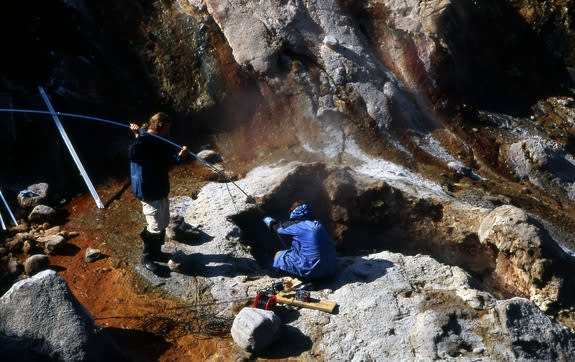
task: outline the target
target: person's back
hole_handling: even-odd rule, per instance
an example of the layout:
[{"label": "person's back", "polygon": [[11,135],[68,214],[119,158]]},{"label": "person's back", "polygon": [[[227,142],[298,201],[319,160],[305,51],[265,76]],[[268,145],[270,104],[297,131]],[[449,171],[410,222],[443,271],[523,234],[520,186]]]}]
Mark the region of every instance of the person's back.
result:
[{"label": "person's back", "polygon": [[335,248],[327,232],[320,221],[312,218],[310,206],[305,203],[301,203],[293,208],[289,221],[281,223],[269,218],[267,224],[273,230],[279,234],[288,235],[292,236],[291,248],[277,253],[274,259],[273,266],[291,274],[307,278],[318,279],[329,277],[336,273],[336,253]]}]

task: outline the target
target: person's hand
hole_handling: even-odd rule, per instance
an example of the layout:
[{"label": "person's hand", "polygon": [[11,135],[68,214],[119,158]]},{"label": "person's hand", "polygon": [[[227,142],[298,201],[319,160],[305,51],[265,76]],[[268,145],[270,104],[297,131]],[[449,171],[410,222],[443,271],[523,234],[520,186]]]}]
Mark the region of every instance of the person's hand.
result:
[{"label": "person's hand", "polygon": [[187,146],[183,146],[179,152],[178,155],[180,157],[182,157],[189,154],[189,148],[188,150]]},{"label": "person's hand", "polygon": [[263,218],[263,222],[269,227],[272,222],[276,220],[271,217],[267,216]]},{"label": "person's hand", "polygon": [[131,131],[133,132],[136,138],[138,138],[140,134],[139,132],[140,128],[137,124],[131,123],[130,126]]}]

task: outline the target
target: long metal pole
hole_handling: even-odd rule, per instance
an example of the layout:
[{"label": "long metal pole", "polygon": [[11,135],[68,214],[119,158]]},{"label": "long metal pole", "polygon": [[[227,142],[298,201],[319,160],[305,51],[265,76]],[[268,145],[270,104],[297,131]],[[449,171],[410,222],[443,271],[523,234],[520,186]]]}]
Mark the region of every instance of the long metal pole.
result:
[{"label": "long metal pole", "polygon": [[5,203],[6,208],[8,211],[11,218],[15,225],[16,226],[18,226],[18,223],[7,202],[0,189],[0,197],[2,198],[4,205]]},{"label": "long metal pole", "polygon": [[0,213],[0,223],[2,227],[3,230],[7,230],[6,226],[2,217]]},{"label": "long metal pole", "polygon": [[97,205],[99,209],[104,209],[105,207],[98,195],[85,170],[76,152],[53,107],[50,101],[43,88],[44,87],[39,86],[38,88],[50,112],[63,139],[79,170]]}]

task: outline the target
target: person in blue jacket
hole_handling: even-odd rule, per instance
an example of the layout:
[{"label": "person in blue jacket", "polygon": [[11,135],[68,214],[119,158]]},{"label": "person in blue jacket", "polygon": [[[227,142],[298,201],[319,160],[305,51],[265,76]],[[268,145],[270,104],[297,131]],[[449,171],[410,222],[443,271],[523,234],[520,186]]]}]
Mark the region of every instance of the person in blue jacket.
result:
[{"label": "person in blue jacket", "polygon": [[141,262],[147,269],[155,273],[160,269],[155,262],[162,257],[161,247],[164,242],[165,230],[170,220],[168,195],[170,190],[169,176],[168,172],[170,166],[174,161],[179,162],[180,158],[189,153],[186,146],[182,147],[176,154],[170,145],[158,138],[150,134],[154,134],[163,137],[167,136],[170,130],[172,122],[168,115],[162,111],[153,115],[148,122],[141,127],[136,124],[129,124],[135,138],[129,149],[132,191],[134,196],[141,201],[143,212],[147,225],[140,234],[143,244]]},{"label": "person in blue jacket", "polygon": [[286,250],[282,250],[276,253],[274,259],[273,266],[294,276],[309,280],[314,279],[321,279],[333,276],[336,271],[336,251],[330,237],[320,221],[314,218],[309,203],[299,201],[293,204],[288,221],[280,222],[269,216],[264,217],[263,221],[267,225],[269,229],[280,235],[287,235],[292,237],[291,248]]}]

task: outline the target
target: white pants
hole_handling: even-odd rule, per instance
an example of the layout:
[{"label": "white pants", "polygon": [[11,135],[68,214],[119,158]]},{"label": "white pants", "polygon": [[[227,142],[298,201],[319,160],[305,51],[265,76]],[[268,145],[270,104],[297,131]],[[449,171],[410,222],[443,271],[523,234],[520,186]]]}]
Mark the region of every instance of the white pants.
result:
[{"label": "white pants", "polygon": [[147,223],[147,228],[148,232],[153,233],[159,233],[163,231],[168,225],[170,220],[169,205],[169,200],[166,196],[166,198],[149,202],[141,201],[144,215]]}]

